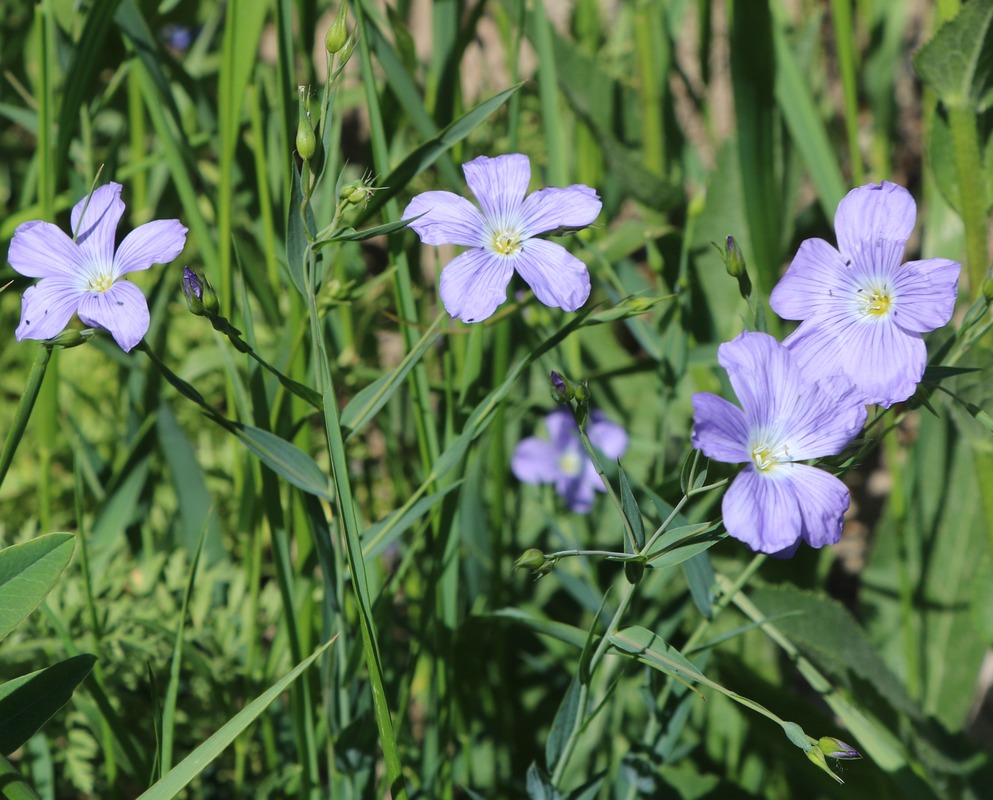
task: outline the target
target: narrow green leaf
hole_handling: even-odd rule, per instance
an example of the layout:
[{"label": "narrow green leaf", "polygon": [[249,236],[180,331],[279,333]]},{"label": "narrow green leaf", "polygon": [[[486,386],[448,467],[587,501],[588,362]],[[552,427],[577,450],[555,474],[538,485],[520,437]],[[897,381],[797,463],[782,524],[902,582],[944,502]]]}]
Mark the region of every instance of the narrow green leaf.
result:
[{"label": "narrow green leaf", "polygon": [[581,686],[577,676],[574,676],[554,718],[546,741],[545,750],[546,768],[553,772],[564,751],[567,740],[574,730],[579,713]]},{"label": "narrow green leaf", "polygon": [[38,606],[55,584],[72,557],[76,537],[68,533],[52,533],[0,550],[0,640],[5,637]]},{"label": "narrow green leaf", "polygon": [[6,755],[15,751],[31,738],[53,715],[67,703],[76,687],[87,677],[96,661],[96,656],[86,654],[72,657],[43,669],[9,681],[0,685],[0,754]]},{"label": "narrow green leaf", "polygon": [[292,282],[303,297],[307,294],[305,272],[309,242],[306,225],[310,227],[311,231],[316,230],[316,225],[312,225],[313,213],[308,204],[306,212],[301,212],[304,199],[301,186],[301,177],[299,171],[294,164],[291,168],[292,176],[292,186],[288,210],[286,233],[286,256],[288,271]]},{"label": "narrow green leaf", "polygon": [[262,714],[269,705],[319,657],[334,643],[334,639],[319,647],[316,651],[239,712],[150,788],[139,796],[139,800],[171,800],[199,774],[205,769],[247,728]]},{"label": "narrow green leaf", "polygon": [[313,248],[317,250],[331,243],[347,241],[360,241],[382,235],[389,234],[406,227],[411,220],[400,220],[361,230],[357,230],[351,227],[340,228],[327,236],[314,242]]},{"label": "narrow green leaf", "polygon": [[246,425],[236,425],[232,430],[244,444],[265,464],[290,483],[311,494],[329,500],[333,499],[328,488],[328,479],[324,472],[311,457],[291,443],[274,434],[257,427]]},{"label": "narrow green leaf", "polygon": [[609,641],[620,651],[633,655],[639,660],[660,671],[684,682],[688,679],[694,681],[707,680],[697,667],[655,633],[640,626],[631,626],[608,635]]},{"label": "narrow green leaf", "polygon": [[463,480],[458,480],[444,487],[437,492],[420,499],[404,512],[402,507],[384,519],[366,528],[363,534],[363,557],[369,559],[378,555],[448,494],[462,484]]},{"label": "narrow green leaf", "polygon": [[400,387],[411,369],[438,338],[436,331],[443,317],[439,316],[434,324],[427,330],[414,348],[408,352],[397,367],[357,393],[341,412],[340,421],[341,427],[349,430],[346,441],[362,429],[389,400]]},{"label": "narrow green leaf", "polygon": [[625,517],[635,538],[635,544],[639,552],[645,543],[645,533],[642,515],[625,472],[618,461],[617,464],[619,473],[622,509]]}]

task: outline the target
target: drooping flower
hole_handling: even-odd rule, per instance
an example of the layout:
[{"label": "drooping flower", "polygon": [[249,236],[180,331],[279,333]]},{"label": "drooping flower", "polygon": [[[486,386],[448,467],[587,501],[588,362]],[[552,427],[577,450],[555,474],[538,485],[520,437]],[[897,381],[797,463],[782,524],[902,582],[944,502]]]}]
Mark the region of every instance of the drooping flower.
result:
[{"label": "drooping flower", "polygon": [[[513,473],[520,481],[533,484],[553,483],[557,492],[571,510],[580,513],[588,513],[592,508],[595,492],[605,489],[593,463],[583,448],[578,427],[569,409],[560,406],[548,414],[545,421],[550,438],[529,437],[522,440],[515,450],[511,465]],[[624,454],[628,445],[628,436],[622,427],[610,421],[600,411],[592,411],[586,429],[591,443],[609,459],[616,460]]]},{"label": "drooping flower", "polygon": [[23,276],[43,279],[23,293],[21,320],[15,334],[17,339],[50,339],[62,331],[75,313],[85,325],[107,329],[121,348],[128,352],[143,338],[149,327],[149,313],[144,294],[123,275],[175,259],[184,248],[187,229],[177,220],[156,220],[140,226],[127,235],[115,250],[115,233],[126,206],[120,198],[121,184],[111,183],[96,189],[73,208],[71,215],[72,238],[52,223],[36,220],[19,225],[10,244],[8,259],[12,267]]},{"label": "drooping flower", "polygon": [[840,539],[843,515],[849,504],[849,491],[839,479],[824,470],[798,462],[840,453],[859,432],[867,417],[860,391],[841,375],[815,382],[802,373],[793,352],[767,334],[746,332],[718,348],[718,362],[727,372],[741,408],[709,392],[693,395],[694,418],[693,445],[715,461],[747,464],[724,494],[722,511],[727,533],[761,552],[790,557],[803,541],[816,548],[835,543]]},{"label": "drooping flower", "polygon": [[481,156],[463,165],[466,180],[482,210],[461,196],[445,191],[430,191],[415,196],[402,214],[426,245],[454,244],[468,248],[442,270],[440,285],[441,298],[449,314],[470,323],[487,319],[506,299],[509,282],[516,269],[543,304],[573,312],[585,303],[590,293],[589,273],[584,264],[557,244],[535,237],[562,229],[578,229],[593,223],[603,206],[595,190],[585,185],[541,189],[524,198],[532,175],[528,157],[519,153],[490,158]]},{"label": "drooping flower", "polygon": [[819,378],[843,372],[862,391],[864,401],[887,407],[912,395],[926,367],[926,347],[921,334],[947,324],[953,313],[961,264],[948,259],[937,258],[901,263],[904,249],[916,221],[916,204],[905,188],[886,181],[854,189],[840,202],[835,219],[838,249],[821,239],[804,240],[785,275],[771,293],[770,305],[780,317],[804,321],[783,343],[791,349],[802,368]]}]

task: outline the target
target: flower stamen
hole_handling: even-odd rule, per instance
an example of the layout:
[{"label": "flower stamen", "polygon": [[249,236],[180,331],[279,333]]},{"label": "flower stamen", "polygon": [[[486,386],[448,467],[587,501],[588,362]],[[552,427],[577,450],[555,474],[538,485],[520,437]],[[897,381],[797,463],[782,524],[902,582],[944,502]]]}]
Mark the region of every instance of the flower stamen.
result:
[{"label": "flower stamen", "polygon": [[494,233],[492,239],[492,248],[495,253],[506,256],[514,254],[521,249],[522,241],[520,234],[515,231],[500,231]]}]

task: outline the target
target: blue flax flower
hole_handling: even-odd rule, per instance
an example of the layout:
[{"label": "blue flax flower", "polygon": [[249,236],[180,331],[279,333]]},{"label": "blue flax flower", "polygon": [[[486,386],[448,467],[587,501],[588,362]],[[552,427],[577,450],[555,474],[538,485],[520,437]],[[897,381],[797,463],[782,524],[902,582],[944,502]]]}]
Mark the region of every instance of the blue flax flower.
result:
[{"label": "blue flax flower", "polygon": [[843,516],[849,504],[849,492],[842,482],[828,472],[799,462],[840,453],[859,432],[867,417],[860,393],[843,375],[815,382],[806,378],[791,351],[767,334],[746,332],[718,348],[718,361],[727,372],[741,408],[713,394],[701,393],[693,395],[694,418],[693,445],[715,461],[747,464],[723,496],[723,522],[729,534],[749,545],[754,550],[786,557],[794,554],[802,540],[817,548],[840,540]]},{"label": "blue flax flower", "polygon": [[921,334],[946,324],[953,313],[961,264],[941,257],[901,263],[905,245],[915,225],[916,204],[905,188],[888,182],[853,189],[840,203],[835,218],[838,249],[821,239],[804,240],[785,275],[771,293],[770,305],[780,317],[804,321],[783,343],[791,349],[802,368],[819,378],[839,373],[847,375],[862,392],[864,401],[888,407],[911,396],[924,373],[927,355]]},{"label": "blue flax flower", "polygon": [[441,271],[440,294],[448,314],[469,323],[487,319],[506,299],[508,285],[516,269],[543,304],[573,312],[585,303],[590,293],[589,273],[585,265],[558,244],[534,237],[562,229],[578,229],[593,223],[603,206],[596,192],[586,185],[542,189],[525,198],[531,175],[529,159],[520,153],[489,158],[481,156],[463,165],[466,180],[482,210],[464,198],[448,191],[430,191],[415,196],[402,214],[414,229],[426,245],[454,244],[467,248]]},{"label": "blue flax flower", "polygon": [[[593,463],[583,448],[578,427],[568,408],[559,407],[547,415],[545,420],[550,440],[534,437],[527,437],[519,443],[512,458],[512,471],[519,481],[532,484],[553,483],[558,494],[562,496],[570,510],[579,513],[588,513],[592,508],[595,492],[605,489]],[[591,444],[611,460],[619,459],[627,449],[628,436],[622,427],[610,421],[599,411],[592,411],[586,428]]]},{"label": "blue flax flower", "polygon": [[110,183],[96,189],[73,208],[71,215],[72,238],[55,225],[44,221],[29,221],[18,226],[10,245],[8,259],[12,267],[22,275],[43,279],[23,293],[21,321],[15,333],[16,339],[50,339],[62,331],[75,313],[85,325],[107,329],[121,348],[129,352],[143,337],[149,328],[149,312],[146,300],[139,288],[121,276],[149,268],[152,264],[169,262],[177,257],[185,245],[187,229],[177,220],[161,220],[149,222],[135,229],[115,248],[116,229],[126,207],[120,198],[121,184]]}]

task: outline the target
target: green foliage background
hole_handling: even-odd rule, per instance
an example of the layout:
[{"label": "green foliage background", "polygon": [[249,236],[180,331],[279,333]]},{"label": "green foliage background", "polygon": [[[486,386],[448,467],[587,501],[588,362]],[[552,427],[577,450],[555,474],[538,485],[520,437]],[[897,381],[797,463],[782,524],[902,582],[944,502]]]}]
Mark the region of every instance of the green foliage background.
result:
[{"label": "green foliage background", "polygon": [[[146,352],[123,353],[105,336],[51,355],[39,343],[13,341],[25,280],[4,265],[0,293],[0,431],[17,452],[0,488],[0,547],[29,544],[50,531],[74,531],[75,556],[36,596],[0,590],[0,618],[13,620],[0,644],[0,682],[58,666],[47,678],[73,698],[31,737],[0,751],[0,796],[21,797],[637,798],[981,798],[988,792],[993,724],[983,669],[993,638],[993,503],[987,225],[993,196],[990,111],[993,1],[898,4],[886,0],[529,2],[521,0],[349,2],[350,61],[331,84],[323,42],[337,7],[313,0],[6,2],[0,12],[0,243],[27,219],[66,220],[98,176],[124,184],[122,232],[152,219],[179,218],[191,231],[181,260],[134,276],[153,310]],[[715,349],[747,326],[788,333],[763,302],[803,238],[832,238],[833,211],[849,188],[887,178],[908,187],[919,203],[919,223],[907,256],[962,260],[960,310],[949,327],[930,336],[933,379],[917,397],[880,418],[845,469],[855,502],[841,546],[764,563],[719,530],[720,490],[695,490],[732,474],[718,464],[686,486],[693,392],[730,392]],[[507,304],[487,323],[467,327],[445,316],[435,287],[450,250],[421,247],[413,232],[355,233],[394,222],[413,193],[440,188],[464,194],[460,163],[508,151],[530,155],[535,186],[588,183],[605,201],[598,224],[562,242],[590,266],[594,294],[575,316],[541,306],[515,281]],[[602,496],[588,518],[569,513],[549,487],[520,486],[508,472],[514,445],[542,428],[552,369],[589,384],[594,404],[631,433],[630,451],[606,472],[617,492],[626,479],[625,518]],[[622,551],[625,521],[657,530],[687,492],[656,559],[635,587],[615,560],[564,557],[539,581],[511,568],[524,549]],[[841,763],[842,786],[816,770],[776,724],[735,699],[856,747],[865,760]],[[187,310],[180,286],[184,263],[206,276],[219,293],[221,311],[270,370]],[[756,293],[747,303],[711,245],[732,234],[743,251]],[[321,144],[306,169],[294,154],[302,85]],[[340,190],[358,180],[377,189],[366,204],[340,204]],[[7,563],[20,576],[22,550],[5,549]],[[312,174],[314,187],[305,215],[298,210]]]}]

